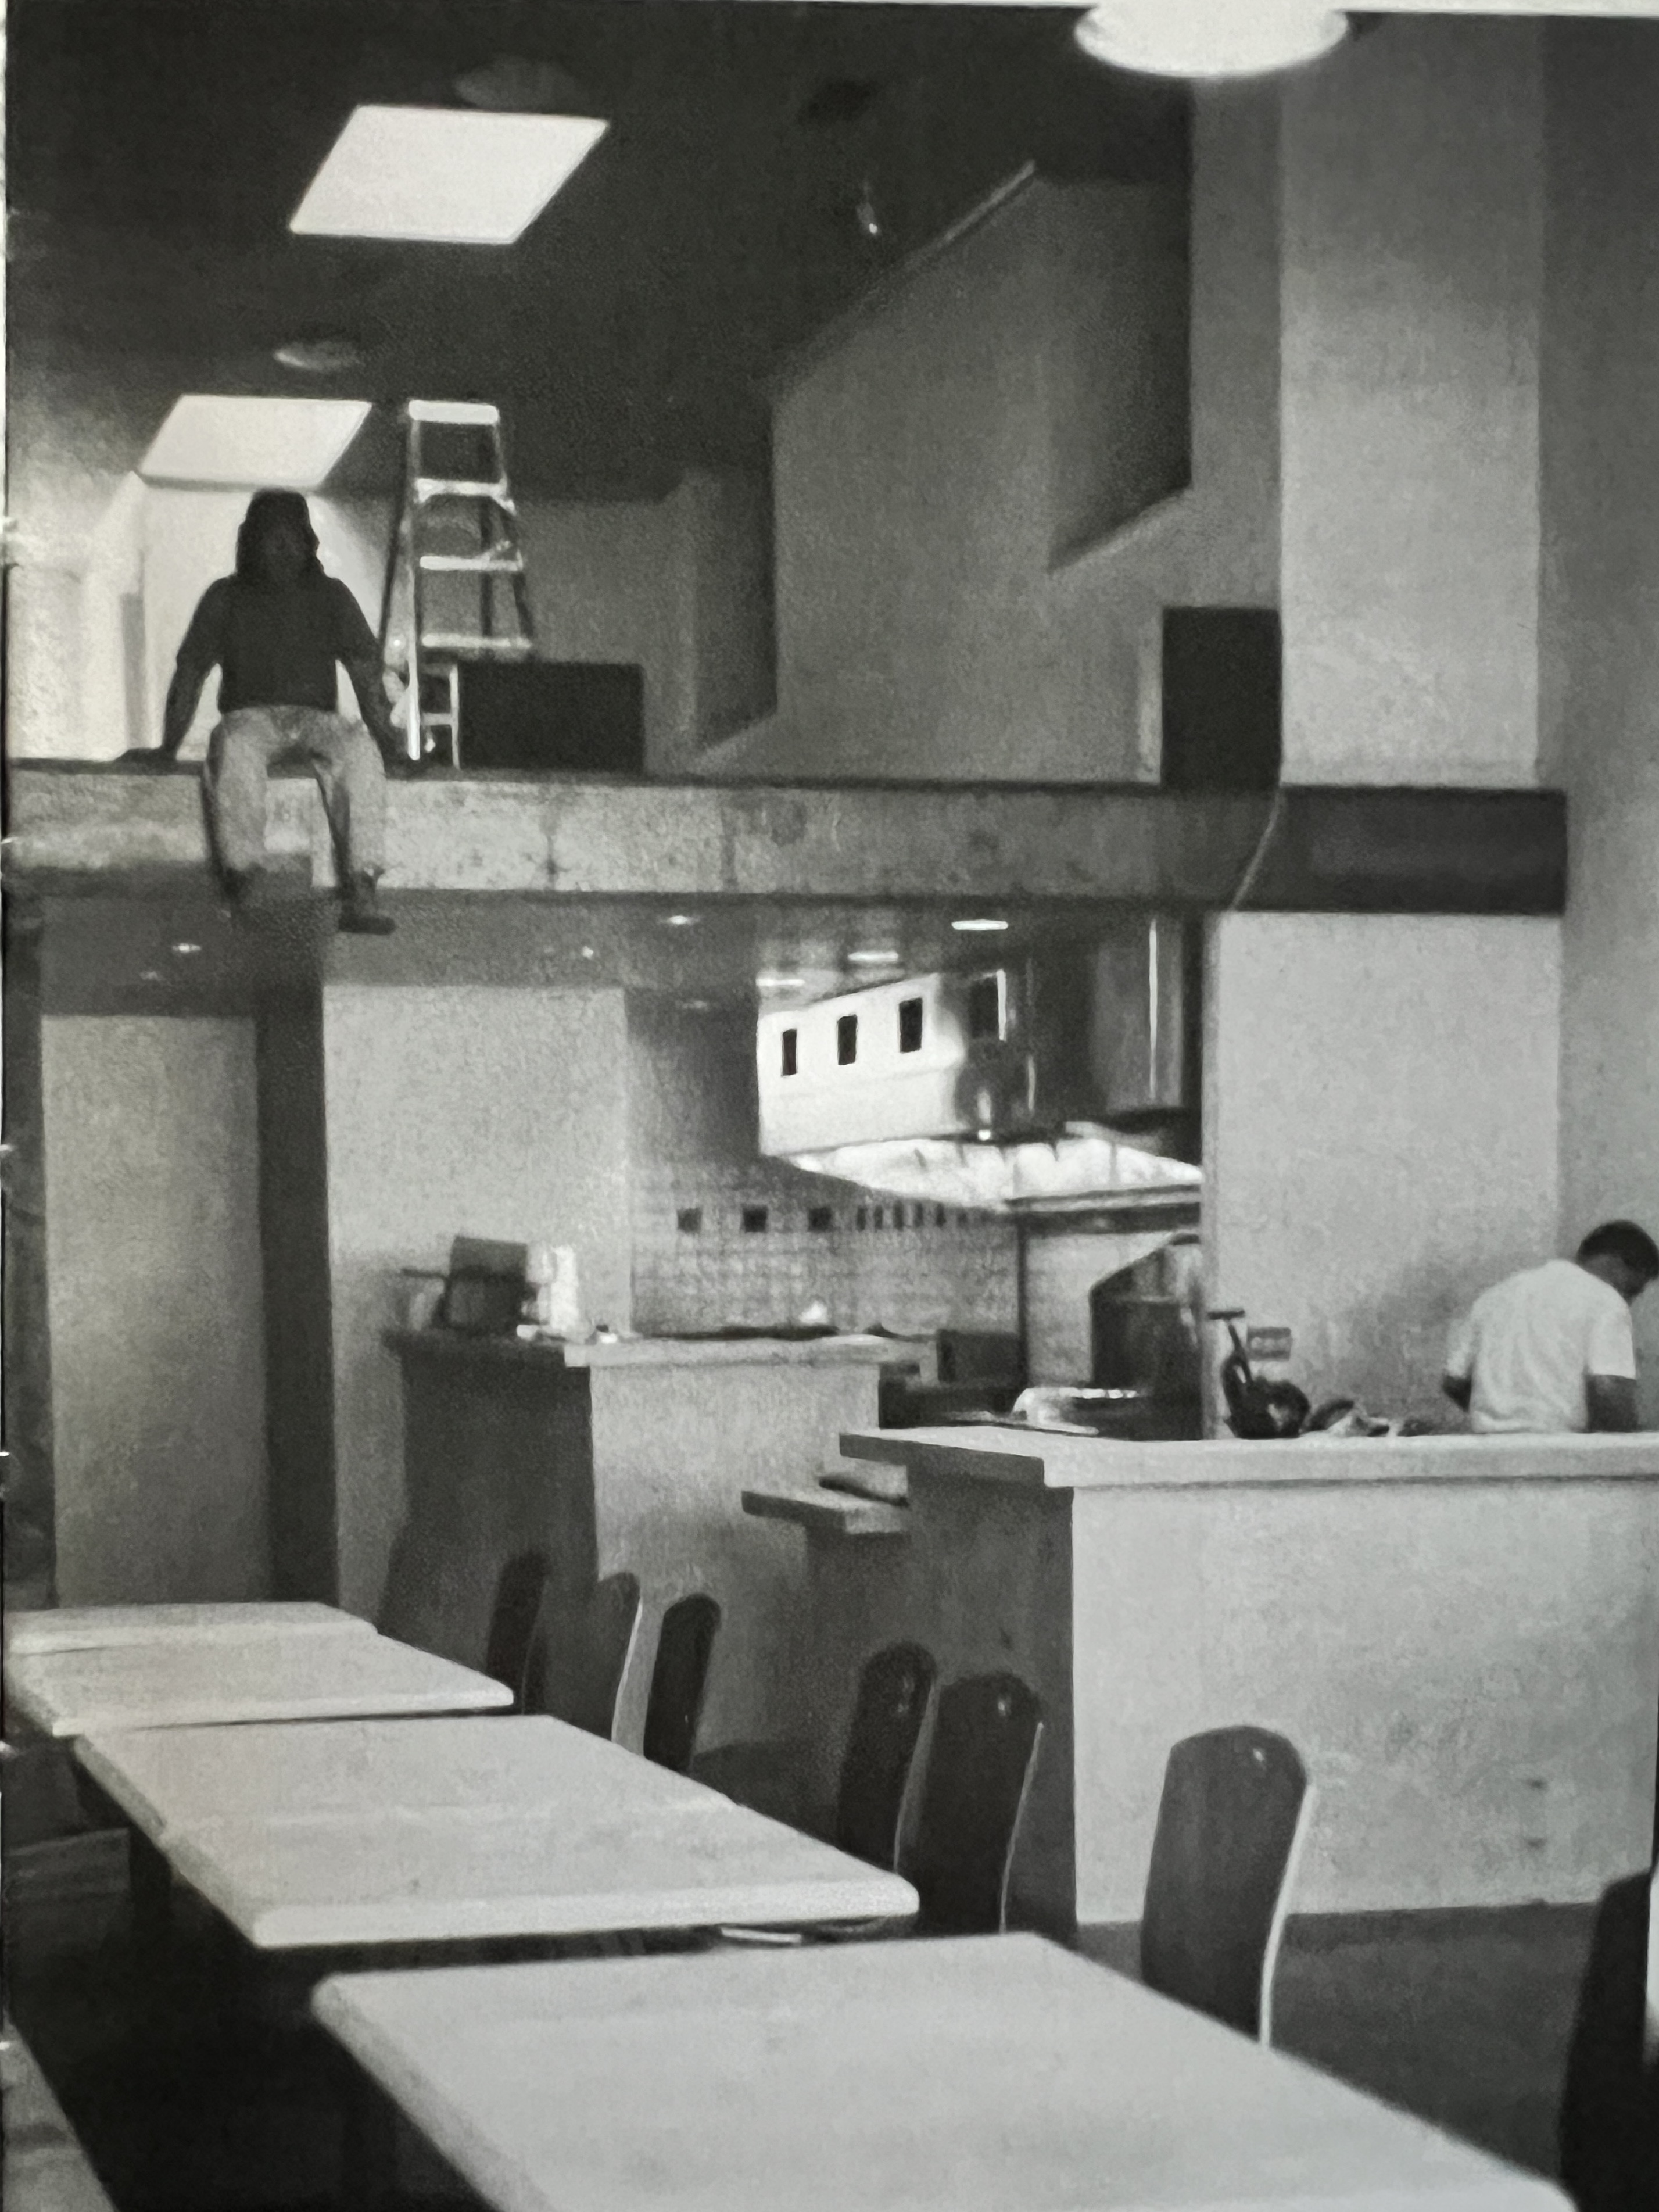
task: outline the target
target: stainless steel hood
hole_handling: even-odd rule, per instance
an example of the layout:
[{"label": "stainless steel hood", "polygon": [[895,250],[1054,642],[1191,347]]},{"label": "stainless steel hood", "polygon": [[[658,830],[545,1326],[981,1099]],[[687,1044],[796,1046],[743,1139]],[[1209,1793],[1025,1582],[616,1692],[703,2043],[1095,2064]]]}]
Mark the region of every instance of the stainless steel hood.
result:
[{"label": "stainless steel hood", "polygon": [[1125,915],[1084,944],[911,977],[758,1017],[756,1050],[762,1152],[898,1194],[1011,1212],[1192,1197],[1198,1185],[1194,948],[1190,926],[1179,917]]}]

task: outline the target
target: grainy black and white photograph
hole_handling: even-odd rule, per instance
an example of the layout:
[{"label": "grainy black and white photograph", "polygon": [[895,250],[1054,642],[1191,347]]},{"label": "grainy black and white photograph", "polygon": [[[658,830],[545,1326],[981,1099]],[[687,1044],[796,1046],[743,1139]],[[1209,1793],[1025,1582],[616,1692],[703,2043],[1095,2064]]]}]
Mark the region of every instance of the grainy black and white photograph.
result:
[{"label": "grainy black and white photograph", "polygon": [[1659,1],[1103,0],[11,0],[5,11],[4,1254],[3,2197],[9,2212],[1659,2212]]}]

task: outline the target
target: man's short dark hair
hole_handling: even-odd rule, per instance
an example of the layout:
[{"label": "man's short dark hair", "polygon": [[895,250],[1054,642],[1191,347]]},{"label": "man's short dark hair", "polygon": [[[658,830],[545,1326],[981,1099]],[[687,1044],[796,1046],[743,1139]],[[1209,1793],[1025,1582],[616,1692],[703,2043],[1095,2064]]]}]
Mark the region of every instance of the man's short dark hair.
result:
[{"label": "man's short dark hair", "polygon": [[1587,1234],[1577,1249],[1577,1258],[1581,1262],[1600,1258],[1613,1258],[1649,1283],[1659,1279],[1659,1245],[1638,1225],[1627,1220],[1616,1220],[1600,1224]]}]

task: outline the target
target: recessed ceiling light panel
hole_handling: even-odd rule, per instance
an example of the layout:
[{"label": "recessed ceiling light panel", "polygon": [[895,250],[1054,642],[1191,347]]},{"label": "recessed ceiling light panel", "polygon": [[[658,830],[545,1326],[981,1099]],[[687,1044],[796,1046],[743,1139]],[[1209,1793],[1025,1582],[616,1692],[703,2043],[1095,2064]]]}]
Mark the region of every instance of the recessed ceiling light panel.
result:
[{"label": "recessed ceiling light panel", "polygon": [[369,414],[369,401],[185,394],[177,400],[139,466],[138,475],[148,482],[191,485],[311,490],[322,484]]},{"label": "recessed ceiling light panel", "polygon": [[577,116],[507,113],[441,108],[366,106],[355,110],[290,222],[295,234],[503,246],[515,241],[569,177],[608,128],[604,120]]},{"label": "recessed ceiling light panel", "polygon": [[327,376],[361,368],[364,358],[362,346],[355,338],[341,334],[311,334],[290,339],[273,349],[273,357],[282,366],[303,374]]},{"label": "recessed ceiling light panel", "polygon": [[965,917],[954,920],[951,925],[953,930],[961,933],[994,933],[1005,932],[1011,927],[1006,919],[989,917]]}]

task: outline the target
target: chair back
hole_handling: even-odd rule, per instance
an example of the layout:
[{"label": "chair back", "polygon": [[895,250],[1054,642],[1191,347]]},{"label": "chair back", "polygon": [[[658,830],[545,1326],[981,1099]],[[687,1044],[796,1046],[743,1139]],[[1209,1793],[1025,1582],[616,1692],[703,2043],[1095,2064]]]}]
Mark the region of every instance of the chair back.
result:
[{"label": "chair back", "polygon": [[915,1842],[907,1869],[921,1900],[917,1929],[925,1933],[975,1934],[1000,1932],[1006,1925],[1009,1876],[1043,1729],[1041,1702],[1026,1684],[1012,1674],[1000,1673],[959,1680],[940,1694],[923,1783]]},{"label": "chair back", "polygon": [[1559,2169],[1563,2185],[1580,2212],[1636,2212],[1659,2203],[1659,2020],[1650,2008],[1647,1978],[1654,1929],[1655,1877],[1640,1871],[1621,1878],[1605,1889],[1597,1905],[1568,2049],[1559,2118]]},{"label": "chair back", "polygon": [[488,1633],[483,1671],[513,1692],[515,1711],[524,1709],[532,1648],[551,1570],[546,1553],[538,1549],[528,1549],[507,1560],[498,1579]]},{"label": "chair back", "polygon": [[620,1696],[635,1643],[641,1607],[640,1583],[635,1575],[623,1571],[604,1577],[595,1585],[580,1613],[572,1636],[541,1636],[532,1670],[533,1706],[572,1725],[607,1739],[613,1735]]},{"label": "chair back", "polygon": [[841,1771],[833,1838],[839,1849],[890,1871],[896,1864],[902,1823],[917,1748],[932,1698],[937,1669],[930,1653],[915,1643],[897,1643],[874,1654],[863,1669]]},{"label": "chair back", "polygon": [[683,1774],[690,1771],[714,1644],[721,1618],[719,1604],[705,1593],[692,1593],[672,1602],[664,1613],[647,1701],[642,1747],[646,1759]]},{"label": "chair back", "polygon": [[1286,1738],[1258,1728],[1236,1725],[1197,1735],[1175,1745],[1169,1756],[1152,1848],[1140,1933],[1141,1970],[1146,1985],[1265,2042],[1271,2040],[1271,1993],[1286,1903],[1312,1800],[1303,1761]]}]

